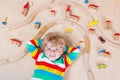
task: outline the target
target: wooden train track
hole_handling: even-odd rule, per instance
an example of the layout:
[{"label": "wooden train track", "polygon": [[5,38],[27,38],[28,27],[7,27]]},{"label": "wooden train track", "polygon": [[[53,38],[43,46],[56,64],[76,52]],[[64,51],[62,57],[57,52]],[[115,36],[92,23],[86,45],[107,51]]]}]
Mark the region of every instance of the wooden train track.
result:
[{"label": "wooden train track", "polygon": [[[22,59],[27,55],[28,55],[27,49],[25,47],[24,52],[22,51],[19,53],[23,53],[25,54],[21,54],[5,59],[7,58],[3,59],[0,59],[0,65],[5,64],[12,63],[18,61]],[[56,25],[56,22],[51,22],[42,27],[40,31],[38,32],[34,38],[34,39],[42,37],[45,32],[52,27]]]}]

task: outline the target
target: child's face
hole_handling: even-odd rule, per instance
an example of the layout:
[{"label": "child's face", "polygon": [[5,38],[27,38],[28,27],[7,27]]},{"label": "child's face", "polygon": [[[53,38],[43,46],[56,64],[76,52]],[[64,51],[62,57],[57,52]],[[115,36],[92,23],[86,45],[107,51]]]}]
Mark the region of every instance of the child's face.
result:
[{"label": "child's face", "polygon": [[61,55],[62,53],[63,55],[64,49],[59,46],[53,46],[51,42],[47,42],[49,43],[45,46],[45,50],[44,51],[47,57],[52,61],[58,59]]}]

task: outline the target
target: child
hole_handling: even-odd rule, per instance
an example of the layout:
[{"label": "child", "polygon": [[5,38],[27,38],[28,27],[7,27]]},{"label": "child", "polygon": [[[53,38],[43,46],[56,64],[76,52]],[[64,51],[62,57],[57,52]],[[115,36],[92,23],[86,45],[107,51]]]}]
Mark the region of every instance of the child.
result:
[{"label": "child", "polygon": [[[35,68],[33,76],[34,77],[30,80],[63,80],[65,70],[66,70],[69,65],[70,67],[70,65],[77,57],[80,50],[78,49],[80,48],[66,46],[66,41],[62,36],[57,33],[51,32],[52,33],[48,33],[43,39],[43,40],[41,39],[31,40],[27,42],[27,47],[28,51],[32,57],[35,61]],[[67,55],[64,55],[64,57],[61,55],[65,54]]]}]

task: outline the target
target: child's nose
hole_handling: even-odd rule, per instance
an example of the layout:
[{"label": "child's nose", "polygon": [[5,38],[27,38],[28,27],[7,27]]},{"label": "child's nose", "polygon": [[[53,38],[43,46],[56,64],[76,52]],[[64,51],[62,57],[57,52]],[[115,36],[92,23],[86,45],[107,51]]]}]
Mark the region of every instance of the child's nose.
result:
[{"label": "child's nose", "polygon": [[50,51],[54,53],[55,53],[55,50]]}]

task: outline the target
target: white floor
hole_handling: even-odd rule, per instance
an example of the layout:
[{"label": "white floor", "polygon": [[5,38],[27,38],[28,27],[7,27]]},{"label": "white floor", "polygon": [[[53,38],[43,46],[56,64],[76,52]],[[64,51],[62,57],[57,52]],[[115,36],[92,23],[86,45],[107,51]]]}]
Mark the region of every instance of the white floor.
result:
[{"label": "white floor", "polygon": [[[113,31],[118,32],[120,33],[119,22],[120,24],[120,8],[119,10],[120,5],[120,1],[118,0],[90,0],[90,3],[93,3],[99,5],[99,9],[97,11],[92,9],[88,8],[88,4],[84,4],[84,0],[57,0],[53,3],[50,2],[53,0],[29,0],[30,4],[30,9],[27,16],[23,16],[22,13],[21,15],[23,6],[27,1],[28,0],[0,0],[0,80],[30,80],[31,77],[33,72],[34,66],[34,62],[32,58],[24,53],[25,48],[25,44],[27,40],[34,38],[34,36],[38,33],[40,29],[35,29],[34,27],[34,23],[35,21],[39,21],[42,23],[42,27],[47,24],[51,22],[57,22],[57,25],[46,31],[48,32],[45,33],[52,31],[56,31],[60,32],[64,34],[65,30],[65,28],[69,27],[73,29],[73,33],[71,35],[71,40],[76,44],[79,40],[83,40],[83,36],[85,33],[86,30],[87,32],[88,26],[87,28],[88,23],[94,19],[99,21],[99,24],[95,26],[98,33],[105,37],[107,43],[103,44],[102,45],[95,35],[91,34],[88,34],[90,38],[91,42],[91,49],[89,58],[90,66],[92,69],[95,80],[120,80],[120,75],[119,77],[120,71],[120,40],[118,41],[114,41],[111,36]],[[71,67],[70,67],[65,75],[65,80],[88,80],[87,74],[83,65],[83,55],[82,53]],[[67,4],[70,4],[72,9],[72,13],[81,17],[79,21],[74,23],[70,20],[65,18],[65,11]],[[112,21],[112,25],[113,29],[107,31],[103,29],[103,25],[102,21],[105,19],[108,19]],[[102,57],[98,55],[98,48],[104,48],[111,53],[111,54],[110,58],[106,57]],[[19,39],[23,41],[22,46],[18,47],[10,42],[10,38],[15,38]],[[98,69],[97,64],[97,63],[101,62],[105,64],[107,64],[107,68],[103,69]],[[49,11],[51,9],[52,9],[56,10],[56,14],[53,18],[53,15],[52,17]],[[5,17],[8,17],[7,24],[8,25],[3,25],[2,22],[4,21]]]}]

